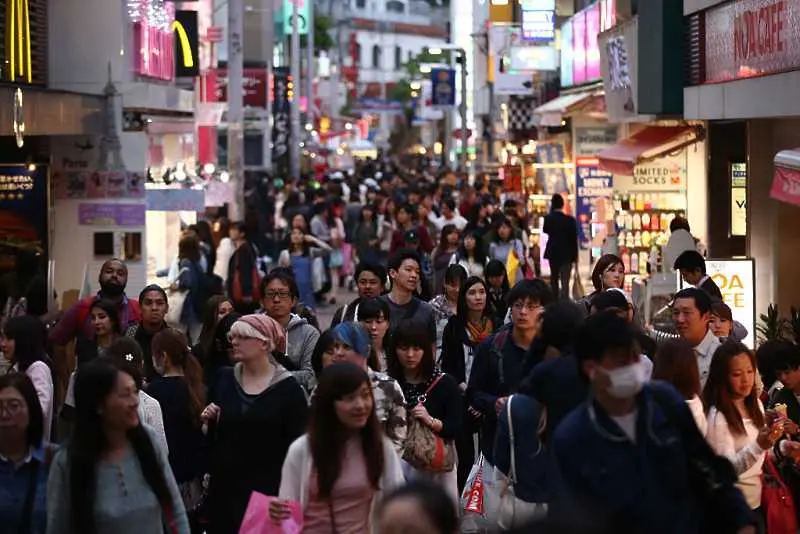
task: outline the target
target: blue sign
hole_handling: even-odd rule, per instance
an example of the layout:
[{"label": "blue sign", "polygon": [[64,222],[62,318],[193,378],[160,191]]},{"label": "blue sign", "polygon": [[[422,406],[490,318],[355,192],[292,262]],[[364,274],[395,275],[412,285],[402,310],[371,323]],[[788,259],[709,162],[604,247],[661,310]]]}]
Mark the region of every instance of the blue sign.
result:
[{"label": "blue sign", "polygon": [[148,189],[146,192],[146,206],[148,211],[184,211],[203,212],[205,209],[205,194],[203,190],[187,189]]},{"label": "blue sign", "polygon": [[596,205],[597,199],[611,197],[613,193],[613,174],[600,170],[596,164],[582,164],[579,159],[576,169],[576,217],[578,224],[578,232],[579,242],[582,249],[591,249],[592,233],[592,213],[596,211]]},{"label": "blue sign", "polygon": [[402,113],[404,109],[403,102],[398,100],[375,98],[359,98],[353,108],[354,111],[365,112]]},{"label": "blue sign", "polygon": [[455,82],[456,77],[454,69],[440,68],[434,68],[431,70],[432,92],[432,106],[439,108],[451,108],[455,106],[456,87]]}]

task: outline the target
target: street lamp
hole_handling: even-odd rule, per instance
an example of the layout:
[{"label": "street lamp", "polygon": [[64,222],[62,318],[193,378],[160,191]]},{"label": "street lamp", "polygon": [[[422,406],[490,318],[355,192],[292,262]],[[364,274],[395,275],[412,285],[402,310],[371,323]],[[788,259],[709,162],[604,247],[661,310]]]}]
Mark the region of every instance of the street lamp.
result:
[{"label": "street lamp", "polygon": [[[453,51],[461,55],[461,102],[459,106],[459,110],[461,118],[461,130],[462,152],[460,160],[461,162],[461,170],[466,172],[468,157],[467,112],[467,53],[464,48],[454,44],[447,44],[440,47],[427,48],[427,52],[432,55],[440,55],[445,51]],[[420,72],[424,72],[421,67]]]}]

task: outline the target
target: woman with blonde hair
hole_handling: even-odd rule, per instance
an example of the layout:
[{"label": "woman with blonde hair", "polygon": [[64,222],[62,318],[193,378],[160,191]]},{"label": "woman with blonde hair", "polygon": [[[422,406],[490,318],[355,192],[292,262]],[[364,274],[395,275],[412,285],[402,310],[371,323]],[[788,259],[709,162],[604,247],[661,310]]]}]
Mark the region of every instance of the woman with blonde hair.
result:
[{"label": "woman with blonde hair", "polygon": [[240,525],[251,493],[256,491],[266,495],[278,495],[281,479],[281,469],[290,444],[305,432],[308,405],[303,389],[291,373],[275,361],[272,353],[276,348],[285,346],[285,333],[281,325],[266,314],[243,316],[232,325],[229,334],[235,364],[233,368],[221,368],[209,404],[200,415],[204,430],[211,440],[210,479],[208,499],[210,524],[207,529],[208,534],[237,532]]}]

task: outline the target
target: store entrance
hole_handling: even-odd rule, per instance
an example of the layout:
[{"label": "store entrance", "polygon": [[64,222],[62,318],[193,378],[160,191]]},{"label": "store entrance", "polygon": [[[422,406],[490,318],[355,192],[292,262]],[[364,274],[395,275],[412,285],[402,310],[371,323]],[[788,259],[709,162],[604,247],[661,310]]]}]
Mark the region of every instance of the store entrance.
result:
[{"label": "store entrance", "polygon": [[747,183],[749,176],[747,165],[747,123],[742,121],[714,122],[709,124],[709,162],[708,181],[709,199],[713,198],[713,202],[709,202],[708,257],[727,258],[746,255],[747,213]]}]

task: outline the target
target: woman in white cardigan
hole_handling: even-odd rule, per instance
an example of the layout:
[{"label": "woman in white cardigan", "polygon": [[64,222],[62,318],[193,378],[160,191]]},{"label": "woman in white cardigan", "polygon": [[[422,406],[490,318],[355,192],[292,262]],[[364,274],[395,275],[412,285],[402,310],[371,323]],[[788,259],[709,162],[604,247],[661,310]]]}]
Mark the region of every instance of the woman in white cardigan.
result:
[{"label": "woman in white cardigan", "polygon": [[377,531],[376,511],[384,493],[404,483],[401,465],[391,442],[385,438],[375,415],[373,393],[367,373],[357,366],[347,363],[338,363],[327,367],[322,374],[314,396],[308,433],[296,440],[290,447],[283,466],[279,496],[270,506],[270,516],[275,521],[280,521],[290,516],[288,501],[298,502],[303,514],[303,534],[360,534]]},{"label": "woman in white cardigan", "polygon": [[731,461],[739,477],[737,484],[751,508],[755,510],[760,509],[762,488],[761,474],[765,455],[782,433],[781,423],[776,421],[773,415],[767,417],[758,396],[755,376],[757,372],[754,354],[743,344],[729,340],[714,352],[704,392],[704,399],[709,407],[707,440],[714,450]]}]

